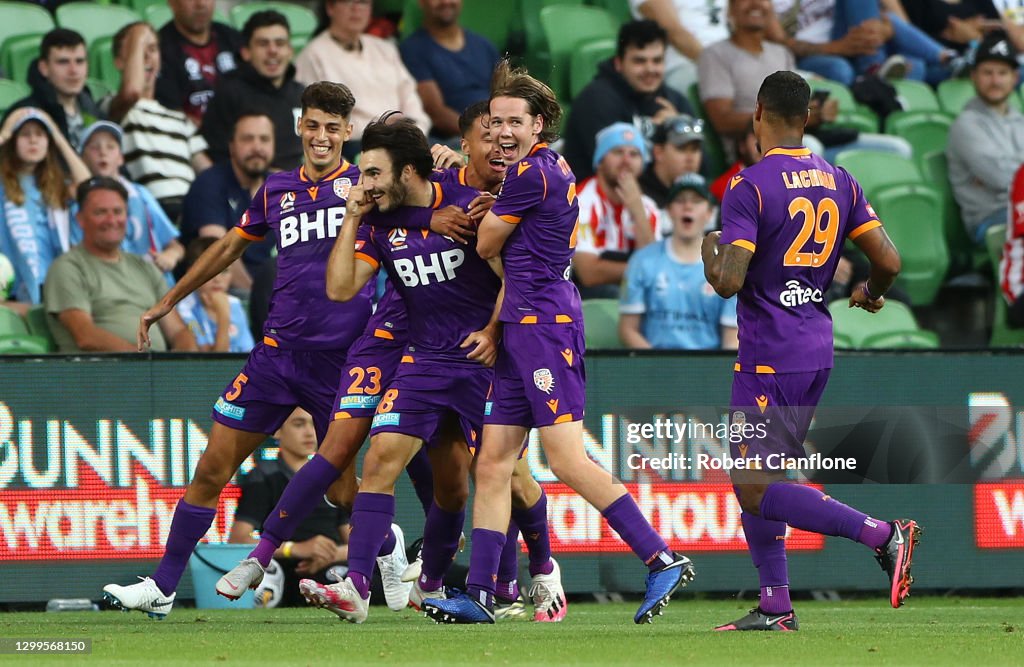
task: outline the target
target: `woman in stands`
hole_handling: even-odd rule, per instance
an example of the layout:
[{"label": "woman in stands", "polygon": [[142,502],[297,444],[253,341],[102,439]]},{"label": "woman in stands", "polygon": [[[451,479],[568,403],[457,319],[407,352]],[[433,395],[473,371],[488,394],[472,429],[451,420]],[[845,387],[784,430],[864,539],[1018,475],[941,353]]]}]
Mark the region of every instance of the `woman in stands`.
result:
[{"label": "woman in stands", "polygon": [[56,126],[48,114],[36,108],[23,108],[12,112],[0,130],[0,253],[8,256],[15,268],[15,279],[11,291],[16,301],[4,303],[24,316],[30,307],[41,302],[41,288],[48,268],[52,261],[69,248],[72,222],[68,210],[71,193],[78,184],[89,177],[88,169]]}]

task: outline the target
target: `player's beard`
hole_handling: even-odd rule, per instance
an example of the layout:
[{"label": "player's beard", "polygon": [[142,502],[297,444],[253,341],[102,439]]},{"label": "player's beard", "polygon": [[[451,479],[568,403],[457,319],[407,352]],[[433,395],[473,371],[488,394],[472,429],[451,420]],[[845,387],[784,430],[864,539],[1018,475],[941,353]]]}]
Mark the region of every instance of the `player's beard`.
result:
[{"label": "player's beard", "polygon": [[408,189],[400,180],[395,180],[389,187],[383,190],[383,192],[387,200],[387,204],[386,208],[382,206],[378,202],[378,209],[382,212],[389,212],[404,204],[408,196]]}]

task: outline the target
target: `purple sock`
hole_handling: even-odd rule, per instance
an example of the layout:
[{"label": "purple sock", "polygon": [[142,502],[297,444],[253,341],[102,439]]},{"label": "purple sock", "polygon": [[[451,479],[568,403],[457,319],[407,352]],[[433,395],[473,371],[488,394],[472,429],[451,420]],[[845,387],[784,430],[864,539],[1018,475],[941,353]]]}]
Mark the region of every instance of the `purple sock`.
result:
[{"label": "purple sock", "polygon": [[519,599],[519,594],[518,583],[516,579],[506,582],[504,582],[500,580],[496,583],[496,596],[504,599],[513,601]]},{"label": "purple sock", "polygon": [[391,526],[395,512],[395,500],[393,495],[361,492],[356,495],[350,521],[351,529],[348,553],[349,576],[364,599],[369,596],[369,581],[375,568],[375,558],[391,532]]},{"label": "purple sock", "polygon": [[423,531],[424,537],[422,552],[422,575],[427,578],[427,583],[435,584],[429,590],[437,590],[436,582],[443,580],[456,555],[464,524],[465,511],[448,512],[433,502],[428,511]]},{"label": "purple sock", "polygon": [[771,614],[783,613],[793,610],[789,596],[787,563],[784,538],[787,524],[777,521],[772,521],[744,512],[740,516],[744,532],[753,563],[758,572],[761,593],[759,605],[762,611]]},{"label": "purple sock", "polygon": [[498,596],[509,599],[505,594],[508,590],[517,591],[519,540],[519,529],[514,520],[510,520],[509,527],[506,533],[505,543],[502,549],[498,566],[496,587]]},{"label": "purple sock", "polygon": [[416,494],[423,508],[424,515],[427,515],[433,501],[433,477],[432,470],[427,453],[426,447],[421,447],[406,467],[406,472],[414,488]]},{"label": "purple sock", "polygon": [[665,541],[653,528],[643,515],[630,494],[626,493],[605,508],[602,514],[610,526],[630,547],[637,556],[653,571],[659,569],[672,562],[672,553]]},{"label": "purple sock", "polygon": [[260,542],[249,556],[258,560],[264,568],[268,566],[273,554],[280,545],[291,538],[300,524],[313,512],[330,486],[342,473],[318,453],[313,458],[300,468],[286,486],[284,492],[264,522]]},{"label": "purple sock", "polygon": [[390,555],[393,551],[397,543],[397,538],[389,524],[388,532],[377,554],[378,557]]},{"label": "purple sock", "polygon": [[511,513],[512,519],[518,526],[522,534],[527,547],[529,558],[529,570],[532,577],[541,574],[550,574],[553,570],[551,555],[547,516],[547,497],[543,490],[540,498],[532,507],[525,509],[513,508]]},{"label": "purple sock", "polygon": [[[888,539],[889,529],[884,522],[876,522],[857,510],[839,502],[811,487],[793,483],[777,482],[768,486],[762,498],[760,508],[761,517],[770,520],[781,521],[800,529],[826,535],[839,536],[876,548],[879,537],[883,531],[886,537],[881,543]],[[867,533],[865,542],[863,529],[869,520],[874,526]]]},{"label": "purple sock", "polygon": [[889,522],[881,521],[870,517],[866,517],[860,531],[857,541],[874,549],[879,549],[888,542],[892,535],[893,525]]},{"label": "purple sock", "polygon": [[471,539],[472,543],[470,568],[467,580],[467,593],[489,608],[493,608],[493,599],[496,591],[495,586],[500,555],[505,541],[505,534],[501,532],[479,528],[475,528],[472,532]]},{"label": "purple sock", "polygon": [[176,506],[166,544],[165,551],[157,568],[152,577],[160,590],[166,595],[174,593],[190,557],[198,543],[209,529],[216,515],[216,509],[191,505],[182,499]]}]

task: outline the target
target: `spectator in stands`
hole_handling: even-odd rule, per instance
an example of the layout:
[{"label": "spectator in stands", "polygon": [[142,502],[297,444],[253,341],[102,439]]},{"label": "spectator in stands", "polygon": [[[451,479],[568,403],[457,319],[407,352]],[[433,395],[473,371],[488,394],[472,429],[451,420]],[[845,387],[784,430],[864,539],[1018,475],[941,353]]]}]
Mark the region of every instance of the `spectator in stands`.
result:
[{"label": "spectator in stands", "polygon": [[665,31],[654,22],[645,20],[626,23],[619,30],[616,56],[600,65],[596,76],[580,93],[574,101],[567,121],[563,154],[580,181],[593,175],[592,157],[594,153],[595,137],[600,130],[616,122],[631,123],[640,129],[643,137],[650,138],[656,125],[681,113],[694,115],[688,101],[678,92],[664,85],[664,65],[666,38]]},{"label": "spectator in stands", "polygon": [[644,194],[651,198],[659,208],[665,209],[669,201],[669,193],[673,183],[682,175],[690,173],[699,173],[701,166],[704,136],[703,131],[703,121],[688,115],[680,115],[665,121],[657,126],[651,138],[652,148],[652,160],[639,178],[639,183]]},{"label": "spectator in stands", "polygon": [[726,15],[726,0],[630,0],[634,18],[646,18],[656,21],[666,31],[669,45],[666,55],[666,83],[682,93],[697,81],[697,63],[703,48],[727,37]]},{"label": "spectator in stands", "polygon": [[812,2],[797,0],[772,0],[777,17],[769,29],[769,39],[786,45],[797,57],[797,67],[850,86],[858,74],[874,73],[883,78],[908,78],[936,83],[948,77],[958,65],[956,52],[943,46],[895,13],[882,11],[877,0],[819,0]]},{"label": "spectator in stands", "polygon": [[69,166],[72,187],[89,177],[88,169],[56,127],[55,122],[44,111],[28,107],[13,110],[0,127],[0,248],[0,252],[8,257],[16,271],[12,291],[17,301],[4,303],[24,316],[32,305],[41,303],[43,283],[52,262],[70,248],[73,224],[68,210],[69,194],[67,175],[61,165],[62,160]]},{"label": "spectator in stands", "polygon": [[[278,461],[262,461],[239,482],[242,490],[228,542],[250,544],[259,541],[252,533],[262,528],[263,522],[276,505],[289,481],[317,450],[318,445],[311,415],[301,408],[297,408],[274,435],[279,447]],[[347,561],[347,545],[349,533],[349,514],[342,508],[334,508],[321,498],[319,503],[307,519],[300,524],[292,540],[283,543],[274,554],[274,558],[284,569],[285,579],[281,606],[305,606],[305,601],[298,589],[299,578],[322,578],[330,564]]]},{"label": "spectator in stands", "polygon": [[197,126],[201,126],[202,120],[220,77],[236,69],[238,52],[242,44],[241,35],[230,26],[213,21],[214,0],[167,0],[174,18],[161,28],[159,41],[162,66],[157,80],[156,99],[168,109],[182,111]]},{"label": "spectator in stands", "polygon": [[[250,352],[255,343],[249,325],[248,317],[242,301],[227,292],[230,281],[230,268],[219,275],[212,278],[180,302],[177,306],[179,313],[195,338],[200,351],[209,352]],[[213,237],[197,237],[189,244],[185,258],[185,272],[217,239]]]},{"label": "spectator in stands", "polygon": [[404,64],[417,82],[417,91],[433,127],[432,134],[441,141],[459,138],[459,115],[476,101],[489,98],[490,78],[499,57],[496,49],[485,37],[464,29],[459,23],[463,0],[419,0],[423,11],[423,26],[401,43],[400,50]]},{"label": "spectator in stands", "polygon": [[759,162],[762,157],[753,127],[752,117],[746,130],[742,136],[736,141],[735,146],[737,154],[737,160],[711,184],[710,191],[717,201],[721,201],[731,179],[745,168]]},{"label": "spectator in stands", "polygon": [[397,48],[390,42],[364,33],[371,19],[371,0],[323,0],[320,31],[307,45],[296,59],[297,79],[307,84],[322,80],[343,81],[351,90],[357,102],[350,117],[353,128],[351,136],[345,140],[344,153],[351,160],[358,151],[362,134],[366,125],[385,111],[398,110],[414,121],[425,134],[429,133],[431,124],[417,91],[416,82],[403,63]]},{"label": "spectator in stands", "polygon": [[962,219],[970,237],[976,244],[983,245],[986,231],[992,225],[1006,223],[1011,179],[1024,160],[1024,116],[1009,103],[1019,81],[1017,52],[1005,32],[999,32],[988,35],[977,48],[971,74],[976,94],[967,104],[951,127],[947,147],[949,177],[955,197],[960,207]]},{"label": "spectator in stands", "polygon": [[[82,141],[82,158],[92,175],[109,177],[119,181],[128,193],[127,213],[128,217],[126,233],[122,250],[149,258],[159,269],[167,274],[170,284],[174,284],[170,273],[183,258],[185,249],[178,240],[180,234],[149,190],[121,175],[124,158],[122,148],[122,131],[119,125],[106,121],[98,121],[84,130]],[[77,243],[81,241],[82,228],[73,224],[72,242]]]},{"label": "spectator in stands", "polygon": [[88,76],[88,61],[86,47],[83,37],[77,32],[64,28],[55,28],[45,35],[41,41],[39,58],[29,67],[28,80],[32,92],[26,97],[13,103],[6,112],[8,116],[15,108],[32,107],[45,111],[53,120],[60,133],[67,139],[76,151],[80,146],[80,139],[83,128],[102,116],[85,84]]},{"label": "spectator in stands", "polygon": [[1010,196],[1009,222],[999,270],[1002,296],[1007,302],[1007,324],[1014,328],[1024,328],[1024,165],[1016,171],[1013,181]]},{"label": "spectator in stands", "polygon": [[637,127],[624,123],[614,123],[598,133],[592,165],[596,172],[595,176],[581,184],[579,191],[579,217],[576,253],[572,263],[583,298],[617,298],[630,254],[661,237],[662,216],[656,204],[642,193],[637,180],[648,160],[645,142]]},{"label": "spectator in stands", "polygon": [[169,109],[155,99],[157,80],[161,70],[161,54],[157,34],[147,22],[137,22],[122,27],[115,35],[112,42],[116,68],[122,73],[120,90],[107,102],[110,118],[123,127],[123,152],[125,156],[125,169],[132,180],[145,186],[156,198],[172,222],[177,221],[181,211],[181,202],[197,174],[210,166],[210,161],[205,152],[207,145],[194,125],[183,112]]},{"label": "spectator in stands", "polygon": [[[705,48],[699,64],[701,98],[709,120],[724,140],[729,154],[736,155],[735,138],[745,130],[751,122],[756,102],[756,94],[762,81],[775,71],[795,69],[793,55],[782,45],[766,41],[766,34],[773,20],[769,0],[731,0],[729,7],[731,30],[729,38]],[[822,142],[823,146],[816,145],[807,137],[808,146],[831,161],[843,150],[854,148],[894,152],[910,159],[913,150],[905,139],[893,136],[858,132],[854,129],[825,128],[822,124],[836,120],[840,109],[835,98],[823,102],[812,98],[807,128],[808,133]]]},{"label": "spectator in stands", "polygon": [[[264,182],[274,155],[274,125],[266,114],[243,113],[235,123],[229,146],[229,159],[218,163],[200,175],[189,190],[184,202],[181,224],[182,242],[187,246],[197,237],[219,238],[228,232],[242,217],[256,192]],[[237,293],[246,294],[252,288],[252,274],[271,258],[276,242],[276,236],[271,231],[264,240],[249,244],[240,261],[231,266],[231,288]]]},{"label": "spectator in stands", "polygon": [[241,49],[242,62],[236,70],[223,77],[216,89],[216,93],[207,110],[201,130],[209,146],[209,156],[217,163],[228,159],[228,145],[236,120],[245,112],[265,113],[273,121],[275,132],[273,168],[281,170],[290,170],[298,167],[302,160],[302,147],[296,128],[301,111],[301,95],[305,87],[296,81],[289,25],[286,17],[274,10],[256,12],[247,20],[242,33],[244,44]]},{"label": "spectator in stands", "polygon": [[948,48],[964,53],[971,45],[976,45],[990,31],[1003,26],[1003,22],[999,13],[991,0],[959,0],[952,2],[945,0],[880,0],[884,9],[897,15],[916,26],[931,37]]},{"label": "spectator in stands", "polygon": [[704,178],[691,172],[678,179],[671,189],[668,216],[672,222],[672,235],[637,251],[629,260],[620,301],[619,335],[626,347],[633,349],[736,349],[738,345],[737,331],[736,297],[721,299],[706,281],[700,249],[706,228],[713,222],[715,205]]},{"label": "spectator in stands", "polygon": [[[61,353],[90,352],[129,352],[137,350],[136,333],[140,315],[167,290],[166,283],[158,268],[142,257],[121,251],[127,220],[127,193],[118,180],[105,177],[93,177],[79,185],[77,191],[78,221],[83,231],[83,241],[55,260],[49,271],[44,288],[44,298],[50,329]],[[151,333],[154,350],[196,351],[196,340],[175,311],[160,321],[158,329]]]}]

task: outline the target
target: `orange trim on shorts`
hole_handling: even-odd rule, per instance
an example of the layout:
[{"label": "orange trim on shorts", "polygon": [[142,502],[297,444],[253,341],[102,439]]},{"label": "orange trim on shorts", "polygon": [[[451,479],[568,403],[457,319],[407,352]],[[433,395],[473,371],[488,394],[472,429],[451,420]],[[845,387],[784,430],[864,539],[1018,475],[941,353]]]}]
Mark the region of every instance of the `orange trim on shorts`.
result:
[{"label": "orange trim on shorts", "polygon": [[381,329],[375,329],[372,336],[376,337],[389,340],[394,340],[394,336],[391,332]]},{"label": "orange trim on shorts", "polygon": [[765,365],[755,365],[755,373],[760,374],[774,374],[776,373],[775,369],[771,366]]},{"label": "orange trim on shorts", "polygon": [[569,423],[574,421],[573,417],[571,413],[567,413],[557,417],[552,424]]},{"label": "orange trim on shorts", "polygon": [[507,215],[500,215],[499,218],[503,221],[510,224],[518,224],[521,220],[521,216]]},{"label": "orange trim on shorts", "polygon": [[741,372],[741,366],[738,362],[734,364],[734,372]]},{"label": "orange trim on shorts", "polygon": [[738,239],[730,243],[732,244],[745,249],[753,253],[754,253],[756,249],[756,245],[749,241],[742,239]]},{"label": "orange trim on shorts", "polygon": [[334,420],[347,419],[352,419],[351,415],[347,412],[341,411],[343,412],[337,412],[334,416]]},{"label": "orange trim on shorts", "polygon": [[849,231],[848,237],[850,240],[854,240],[863,234],[871,230],[883,226],[879,220],[872,220],[862,224],[850,232]]},{"label": "orange trim on shorts", "polygon": [[278,348],[279,346],[277,341],[265,335],[263,339],[263,344],[270,347]]},{"label": "orange trim on shorts", "polygon": [[414,358],[410,355],[404,355],[401,359],[400,363],[414,363]]},{"label": "orange trim on shorts", "polygon": [[535,315],[527,315],[522,318],[519,323],[522,324],[538,324],[538,317]]},{"label": "orange trim on shorts", "polygon": [[555,315],[555,323],[572,323],[573,321],[571,317],[563,314]]},{"label": "orange trim on shorts", "polygon": [[240,227],[237,226],[233,228],[235,232],[244,238],[250,241],[260,241],[264,239],[264,236],[257,236],[249,233],[244,230]]}]

